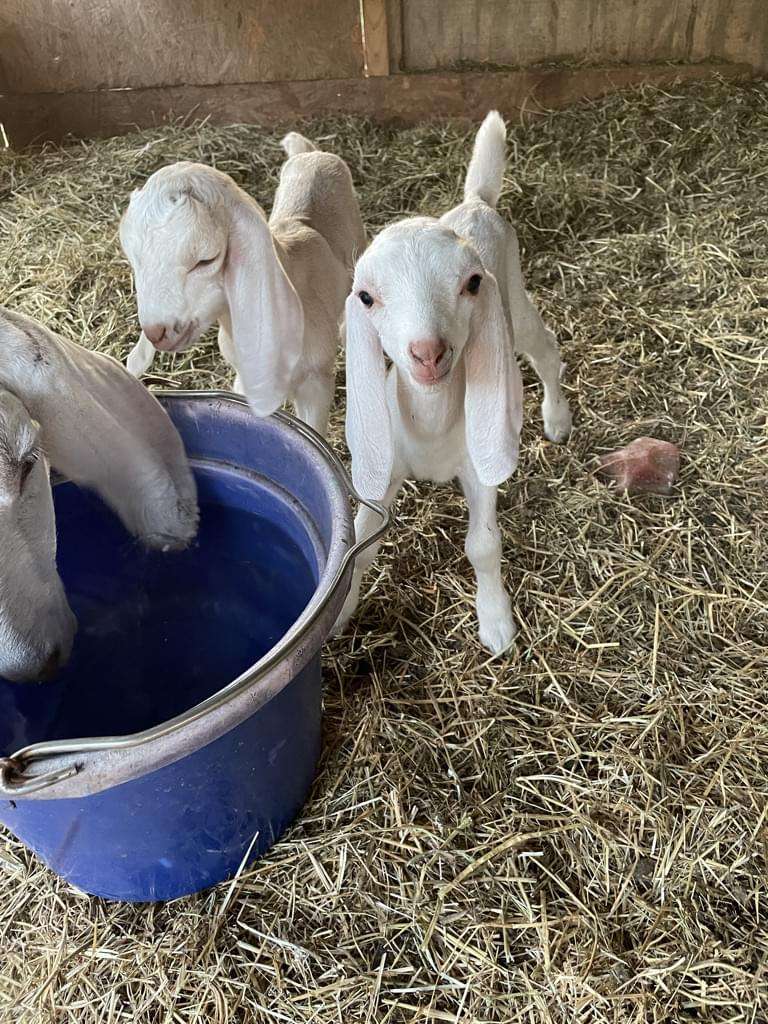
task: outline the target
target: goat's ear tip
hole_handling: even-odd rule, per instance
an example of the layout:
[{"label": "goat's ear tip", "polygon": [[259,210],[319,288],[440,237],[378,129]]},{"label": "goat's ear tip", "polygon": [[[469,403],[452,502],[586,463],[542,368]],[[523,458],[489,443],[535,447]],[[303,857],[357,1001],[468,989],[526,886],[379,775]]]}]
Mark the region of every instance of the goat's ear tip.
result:
[{"label": "goat's ear tip", "polygon": [[517,454],[515,454],[503,471],[499,475],[499,477],[493,486],[501,486],[514,476],[517,471],[519,462]]},{"label": "goat's ear tip", "polygon": [[381,500],[384,494],[386,487],[375,473],[371,473],[369,469],[361,467],[361,460],[353,457],[352,466],[352,478],[354,487],[358,494],[370,500]]},{"label": "goat's ear tip", "polygon": [[250,408],[254,415],[260,418],[265,418],[271,415],[280,409],[285,400],[286,396],[276,398],[272,396],[265,398],[245,394]]},{"label": "goat's ear tip", "polygon": [[479,460],[475,467],[478,478],[483,486],[492,487],[499,487],[512,477],[517,470],[519,461],[519,448],[509,452],[507,458],[495,459],[489,464],[486,460]]}]

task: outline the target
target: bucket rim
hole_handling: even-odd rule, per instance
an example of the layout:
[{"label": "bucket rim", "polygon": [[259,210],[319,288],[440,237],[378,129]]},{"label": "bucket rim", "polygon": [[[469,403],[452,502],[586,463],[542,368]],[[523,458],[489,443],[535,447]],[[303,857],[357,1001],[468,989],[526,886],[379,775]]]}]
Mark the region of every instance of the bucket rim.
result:
[{"label": "bucket rim", "polygon": [[[351,525],[350,498],[374,511],[381,519],[380,526],[362,541],[351,543],[335,529],[325,566],[319,576],[313,596],[293,624],[271,649],[236,678],[210,696],[179,715],[139,732],[123,735],[49,740],[29,745],[0,760],[0,796],[11,798],[37,795],[54,786],[59,792],[50,794],[51,799],[66,795],[59,785],[73,779],[83,768],[82,756],[133,750],[166,738],[216,713],[262,681],[280,665],[314,651],[319,646],[312,634],[349,579],[349,572],[357,556],[385,533],[390,523],[390,511],[381,504],[359,494],[339,457],[324,438],[300,419],[282,410],[262,419],[276,422],[311,446],[326,468],[331,471],[346,502],[346,519]],[[246,397],[223,390],[190,390],[161,388],[150,390],[167,411],[166,403],[175,399],[190,401],[214,400],[249,408]],[[55,765],[44,771],[39,770],[46,759],[53,759]],[[261,706],[275,694],[271,693],[257,706]],[[98,786],[97,791],[118,783]],[[38,770],[29,773],[28,769],[36,765]]]}]

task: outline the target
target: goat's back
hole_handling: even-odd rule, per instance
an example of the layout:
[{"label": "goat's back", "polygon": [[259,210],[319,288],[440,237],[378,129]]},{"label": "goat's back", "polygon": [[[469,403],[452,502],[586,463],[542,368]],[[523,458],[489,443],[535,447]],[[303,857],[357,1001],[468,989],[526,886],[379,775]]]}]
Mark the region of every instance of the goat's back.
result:
[{"label": "goat's back", "polygon": [[290,219],[297,219],[321,234],[340,263],[351,272],[354,263],[365,247],[365,234],[358,203],[349,170],[345,162],[336,155],[318,151],[295,154],[284,163],[270,219],[270,224]]},{"label": "goat's back", "polygon": [[484,266],[498,278],[504,278],[505,251],[507,239],[508,224],[497,211],[480,198],[472,198],[457,206],[440,218],[440,223],[453,230],[456,234],[470,242],[477,252]]},{"label": "goat's back", "polygon": [[529,314],[532,307],[526,291],[521,265],[519,240],[514,226],[480,198],[472,198],[457,206],[442,217],[440,221],[474,246],[483,264],[496,278],[511,324],[525,314]]}]

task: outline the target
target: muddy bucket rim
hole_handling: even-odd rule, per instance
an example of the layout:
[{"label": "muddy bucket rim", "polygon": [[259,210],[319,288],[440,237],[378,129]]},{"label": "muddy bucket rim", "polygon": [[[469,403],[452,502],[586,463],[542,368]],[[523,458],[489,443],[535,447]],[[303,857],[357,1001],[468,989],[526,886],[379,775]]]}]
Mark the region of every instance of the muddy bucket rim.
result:
[{"label": "muddy bucket rim", "polygon": [[[325,563],[320,572],[312,598],[291,627],[264,656],[225,686],[183,713],[140,732],[124,735],[48,740],[26,746],[8,757],[0,758],[0,798],[53,799],[77,797],[97,793],[169,764],[190,752],[177,741],[180,735],[194,727],[197,734],[192,749],[198,749],[228,731],[278,693],[313,655],[328,634],[348,590],[351,569],[358,555],[382,536],[390,525],[390,513],[381,503],[364,498],[357,491],[343,463],[324,438],[294,415],[279,411],[264,419],[308,444],[325,469],[330,470],[339,487],[329,497],[346,530],[335,526]],[[163,405],[172,400],[219,402],[249,409],[245,397],[222,390],[150,389]],[[375,532],[360,542],[349,543],[348,536],[354,540],[349,498],[373,510],[382,520]],[[125,756],[145,748],[155,752],[137,767],[134,759]],[[255,689],[271,675],[277,677],[257,693]]]}]

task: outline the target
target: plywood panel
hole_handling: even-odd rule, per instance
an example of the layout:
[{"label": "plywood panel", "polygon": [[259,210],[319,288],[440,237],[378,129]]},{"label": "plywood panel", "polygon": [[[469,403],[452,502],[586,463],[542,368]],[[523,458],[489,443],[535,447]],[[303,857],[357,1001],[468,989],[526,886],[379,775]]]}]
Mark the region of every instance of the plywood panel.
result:
[{"label": "plywood panel", "polygon": [[212,84],[278,80],[352,77],[363,73],[358,0],[75,0],[2,0],[0,7],[0,87],[9,92],[44,92],[186,84]]},{"label": "plywood panel", "polygon": [[730,78],[746,78],[752,72],[748,65],[706,64],[676,67],[657,65],[540,69],[508,72],[396,75],[351,80],[180,87],[159,89],[106,91],[78,94],[0,96],[0,119],[15,147],[34,141],[59,140],[67,134],[88,138],[122,133],[193,113],[195,117],[210,117],[216,124],[294,122],[301,118],[338,114],[365,115],[384,122],[414,123],[438,116],[479,119],[493,106],[510,117],[529,116],[585,98],[594,98],[628,86],[649,83],[664,87],[717,74]]},{"label": "plywood panel", "polygon": [[691,18],[691,59],[698,59],[712,55],[735,61],[746,61],[759,71],[768,72],[768,2],[764,0],[720,0],[716,4],[710,0],[698,3],[695,17]]},{"label": "plywood panel", "polygon": [[609,61],[698,60],[713,57],[748,61],[758,67],[768,66],[768,0],[401,0],[403,28],[403,69],[412,71],[444,68],[461,61],[486,62],[524,66],[547,61],[580,60],[595,62]]}]

